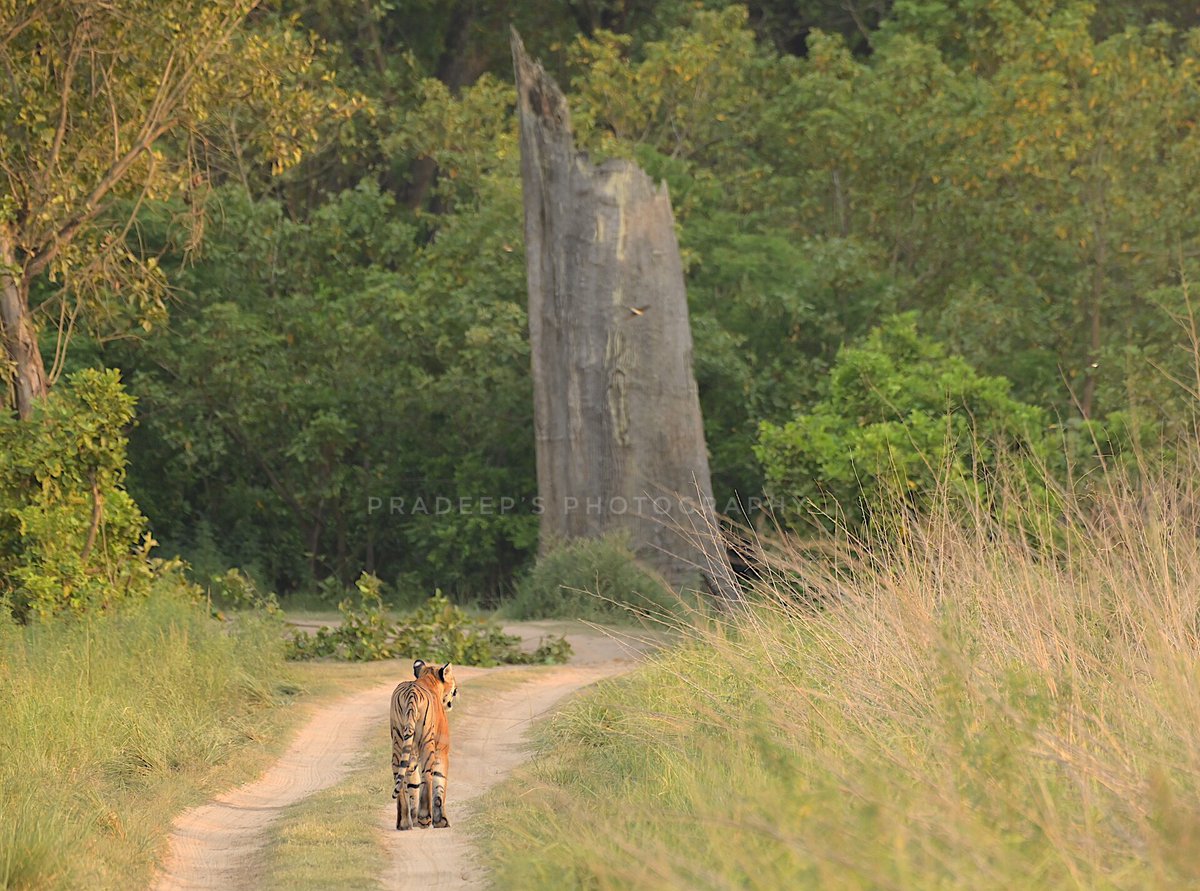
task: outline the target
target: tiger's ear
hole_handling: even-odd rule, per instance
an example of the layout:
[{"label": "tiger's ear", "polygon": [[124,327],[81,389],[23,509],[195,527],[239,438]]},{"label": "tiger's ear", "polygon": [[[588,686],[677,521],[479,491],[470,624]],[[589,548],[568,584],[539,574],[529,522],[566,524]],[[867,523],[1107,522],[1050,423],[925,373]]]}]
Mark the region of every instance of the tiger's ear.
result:
[{"label": "tiger's ear", "polygon": [[449,662],[440,667],[438,671],[439,679],[444,682],[446,680],[446,676],[447,672],[451,669],[451,664]]},{"label": "tiger's ear", "polygon": [[413,664],[413,669],[414,677],[419,678],[421,671],[425,664],[422,659],[416,659]]}]

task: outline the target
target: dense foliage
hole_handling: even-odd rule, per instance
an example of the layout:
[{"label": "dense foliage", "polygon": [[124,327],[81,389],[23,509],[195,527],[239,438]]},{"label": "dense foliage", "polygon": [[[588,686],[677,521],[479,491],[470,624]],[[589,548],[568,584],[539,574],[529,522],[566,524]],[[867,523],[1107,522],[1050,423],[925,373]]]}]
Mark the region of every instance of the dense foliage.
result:
[{"label": "dense foliage", "polygon": [[[246,50],[229,85],[198,79],[184,130],[162,133],[162,178],[152,190],[113,189],[87,230],[125,258],[89,279],[86,301],[50,268],[28,277],[52,371],[102,365],[119,368],[139,408],[129,441],[129,491],[167,553],[183,553],[203,580],[238,564],[263,588],[289,593],[350,584],[365,570],[383,578],[401,602],[418,603],[434,588],[490,603],[511,590],[534,550],[537,524],[514,101],[504,24],[513,22],[568,90],[578,139],[595,156],[630,156],[669,184],[685,255],[699,385],[719,509],[737,514],[771,497],[832,499],[848,520],[862,519],[856,486],[887,473],[920,496],[936,466],[954,464],[964,480],[1014,452],[1044,464],[1067,437],[1073,454],[1171,439],[1190,412],[1193,346],[1200,340],[1189,294],[1200,232],[1186,200],[1200,188],[1199,30],[1178,4],[1028,0],[865,1],[795,4],[451,4],[443,9],[393,0],[289,0],[277,9],[230,5],[231,36],[196,59]],[[243,103],[218,112],[218,99],[269,61],[292,58]],[[54,121],[52,110],[27,97],[3,112]],[[256,122],[258,102],[282,90],[293,98]],[[894,352],[897,313],[914,356]],[[47,150],[27,123],[29,159]],[[878,373],[899,396],[880,400]]]},{"label": "dense foliage", "polygon": [[1038,485],[1054,442],[1048,437],[1046,412],[1013,399],[1007,379],[979,374],[960,357],[947,355],[944,346],[917,333],[913,315],[895,317],[870,333],[860,345],[841,350],[829,374],[828,394],[807,412],[781,426],[763,422],[757,453],[764,467],[771,502],[779,519],[800,523],[816,514],[856,528],[865,520],[872,507],[901,500],[928,509],[928,498],[948,486],[959,492],[973,489],[1000,470],[997,463],[1028,462],[1027,485]]},{"label": "dense foliage", "polygon": [[[132,488],[162,540],[216,571],[232,562],[283,591],[309,587],[329,575],[350,582],[364,569],[383,573],[409,599],[413,590],[493,590],[517,566],[536,538],[536,517],[483,499],[533,491],[533,456],[526,440],[532,412],[523,316],[517,301],[523,290],[523,263],[495,228],[498,211],[460,216],[433,243],[415,247],[413,224],[403,221],[395,199],[366,183],[331,200],[305,221],[294,221],[272,198],[255,202],[234,186],[216,196],[205,255],[177,278],[188,294],[173,314],[171,331],[109,351],[126,367],[144,408],[134,447]],[[516,191],[509,190],[506,215],[517,220]]]},{"label": "dense foliage", "polygon": [[153,543],[141,512],[125,490],[126,428],[132,418],[134,402],[121,386],[117,372],[86,370],[73,375],[42,402],[27,422],[0,413],[0,603],[19,618],[84,612],[147,594],[158,564],[147,556]]}]

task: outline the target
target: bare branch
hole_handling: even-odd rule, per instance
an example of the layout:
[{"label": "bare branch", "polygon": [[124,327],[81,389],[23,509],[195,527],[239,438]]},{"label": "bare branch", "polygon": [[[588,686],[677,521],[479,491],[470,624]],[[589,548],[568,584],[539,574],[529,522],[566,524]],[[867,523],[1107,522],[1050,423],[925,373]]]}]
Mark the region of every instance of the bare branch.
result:
[{"label": "bare branch", "polygon": [[74,77],[89,23],[86,11],[72,33],[68,55],[60,91],[59,118],[49,155],[43,173],[43,190],[51,177],[58,168],[59,158],[66,133],[69,117],[69,107]]},{"label": "bare branch", "polygon": [[107,68],[99,68],[100,72],[107,86],[105,92],[108,102],[108,107],[113,137],[113,159],[118,158],[121,152],[120,148],[121,142],[119,113],[116,107],[113,90],[111,86],[113,82],[113,70],[116,64],[115,58]]},{"label": "bare branch", "polygon": [[100,212],[103,200],[122,180],[143,153],[149,151],[156,141],[179,124],[178,112],[186,99],[201,69],[216,52],[226,46],[242,21],[258,4],[260,0],[251,0],[241,12],[234,12],[227,17],[218,35],[181,70],[172,84],[172,77],[178,64],[177,53],[173,51],[165,63],[159,86],[133,145],[116,159],[95,185],[76,213],[67,219],[25,265],[24,276],[27,282],[44,270],[56,257],[77,232]]},{"label": "bare branch", "polygon": [[66,354],[80,311],[80,304],[77,299],[69,313],[67,309],[68,303],[65,293],[61,298],[61,305],[59,326],[56,338],[55,356],[50,371],[47,376],[48,383],[52,388],[61,375],[64,367]]},{"label": "bare branch", "polygon": [[0,39],[0,48],[4,48],[16,38],[23,31],[39,19],[44,14],[46,7],[51,4],[42,3],[36,6],[25,19],[20,20],[14,23],[4,34]]}]

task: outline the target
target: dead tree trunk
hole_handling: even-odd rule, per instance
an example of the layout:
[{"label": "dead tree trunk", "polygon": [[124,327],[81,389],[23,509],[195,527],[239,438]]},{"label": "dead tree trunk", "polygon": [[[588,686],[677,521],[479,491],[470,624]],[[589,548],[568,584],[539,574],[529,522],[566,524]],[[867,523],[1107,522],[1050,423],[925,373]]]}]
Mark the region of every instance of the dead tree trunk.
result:
[{"label": "dead tree trunk", "polygon": [[542,509],[540,537],[543,550],[555,542],[625,530],[636,552],[675,585],[703,582],[722,604],[740,599],[714,517],[708,461],[697,390],[692,368],[692,345],[682,268],[668,193],[632,162],[612,159],[596,167],[574,147],[566,99],[540,65],[529,59],[515,30],[512,37],[519,110],[538,486]]}]

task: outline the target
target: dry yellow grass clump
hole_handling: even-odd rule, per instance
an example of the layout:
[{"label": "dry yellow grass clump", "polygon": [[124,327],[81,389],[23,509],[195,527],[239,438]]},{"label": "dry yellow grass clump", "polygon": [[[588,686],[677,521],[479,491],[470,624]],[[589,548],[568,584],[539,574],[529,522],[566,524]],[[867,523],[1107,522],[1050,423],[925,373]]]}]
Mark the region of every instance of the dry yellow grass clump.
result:
[{"label": "dry yellow grass clump", "polygon": [[1177,888],[1200,884],[1200,538],[1200,457],[1181,470],[1100,477],[1085,495],[1058,498],[1055,515],[1018,509],[1020,499],[994,492],[987,510],[945,500],[932,516],[896,522],[879,542],[810,545],[784,539],[759,554],[768,567],[755,608],[734,622],[696,622],[684,644],[627,679],[604,686],[565,711],[545,729],[536,761],[491,798],[485,817],[487,842],[498,859],[500,887],[683,888]]}]

